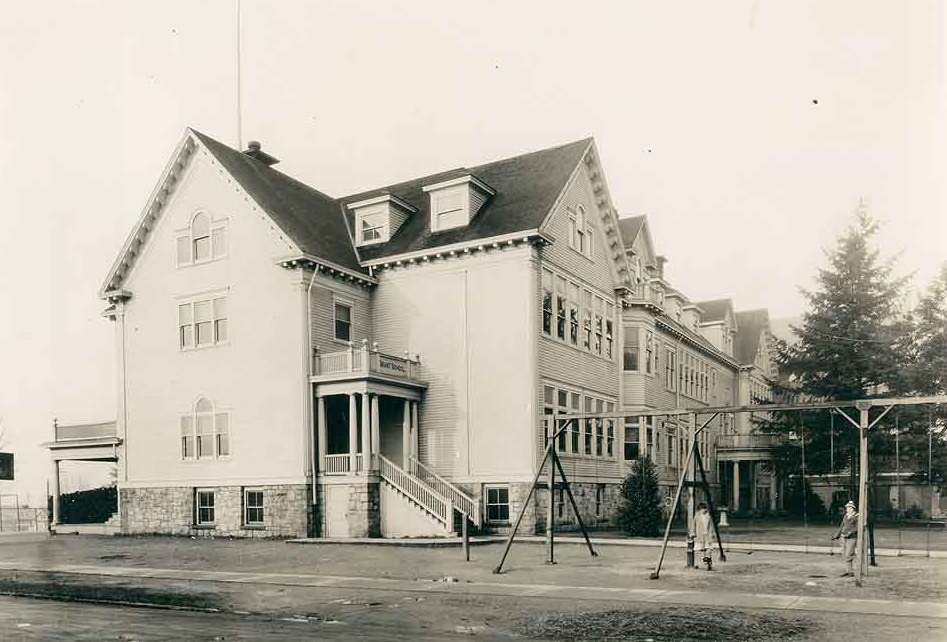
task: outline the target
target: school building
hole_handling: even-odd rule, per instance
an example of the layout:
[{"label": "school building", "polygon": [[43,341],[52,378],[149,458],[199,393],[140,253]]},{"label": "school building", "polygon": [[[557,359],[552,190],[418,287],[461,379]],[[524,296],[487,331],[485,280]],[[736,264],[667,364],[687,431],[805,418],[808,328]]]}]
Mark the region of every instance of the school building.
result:
[{"label": "school building", "polygon": [[[668,281],[665,258],[656,253],[646,217],[619,218],[592,138],[473,167],[464,167],[335,199],[274,169],[277,159],[255,142],[240,152],[190,128],[184,133],[99,291],[114,327],[119,370],[116,421],[109,434],[73,434],[52,446],[55,460],[95,458],[118,462],[119,516],[121,532],[284,537],[435,536],[453,533],[464,515],[481,530],[503,532],[524,508],[526,529],[543,529],[550,500],[558,522],[571,525],[575,518],[560,489],[540,490],[523,506],[545,449],[544,418],[567,411],[624,415],[579,421],[555,443],[587,524],[611,524],[619,503],[619,484],[637,458],[647,453],[658,463],[664,490],[670,494],[682,464],[687,426],[674,418],[643,417],[648,411],[763,402],[776,375],[766,311],[736,312],[730,300],[692,301]],[[775,481],[764,472],[772,437],[758,434],[746,418],[721,416],[704,433],[699,444],[720,501],[734,508],[762,507],[776,502]]]}]

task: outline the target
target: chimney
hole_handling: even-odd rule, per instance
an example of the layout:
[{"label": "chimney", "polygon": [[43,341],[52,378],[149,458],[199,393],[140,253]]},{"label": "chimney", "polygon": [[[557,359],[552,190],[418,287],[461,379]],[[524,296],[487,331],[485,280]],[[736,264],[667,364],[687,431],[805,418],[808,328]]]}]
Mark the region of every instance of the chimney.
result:
[{"label": "chimney", "polygon": [[657,274],[659,278],[664,278],[665,268],[667,257],[658,255],[655,258],[657,269]]},{"label": "chimney", "polygon": [[268,166],[274,165],[280,162],[278,159],[262,151],[260,142],[256,141],[250,141],[248,144],[248,149],[243,152],[246,155],[259,161]]}]

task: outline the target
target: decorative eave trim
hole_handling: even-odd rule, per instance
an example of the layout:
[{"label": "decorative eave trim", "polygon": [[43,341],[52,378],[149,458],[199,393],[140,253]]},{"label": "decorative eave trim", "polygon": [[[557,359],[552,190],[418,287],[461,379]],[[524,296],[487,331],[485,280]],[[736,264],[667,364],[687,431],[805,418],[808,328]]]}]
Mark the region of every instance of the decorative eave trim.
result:
[{"label": "decorative eave trim", "polygon": [[189,128],[176,148],[144,207],[136,224],[129,235],[99,292],[99,298],[107,298],[106,294],[119,288],[135,262],[139,251],[162,214],[165,205],[171,197],[175,187],[194,154],[199,143]]},{"label": "decorative eave trim", "polygon": [[541,233],[537,230],[512,233],[483,239],[468,241],[387,257],[362,262],[363,266],[371,268],[386,268],[418,263],[444,258],[450,258],[460,255],[468,255],[472,253],[513,246],[517,244],[550,244],[554,240],[549,235]]},{"label": "decorative eave trim", "polygon": [[130,291],[123,289],[117,289],[115,290],[111,290],[103,293],[101,297],[113,304],[123,301],[126,301],[132,297],[132,293]]},{"label": "decorative eave trim", "polygon": [[412,205],[394,195],[388,194],[384,194],[379,196],[351,203],[347,203],[345,207],[352,211],[373,205],[389,202],[411,213],[415,213],[419,210]]},{"label": "decorative eave trim", "polygon": [[709,347],[691,337],[689,333],[682,332],[678,329],[665,322],[661,317],[655,319],[655,324],[665,331],[674,336],[695,349],[715,359],[726,363],[732,366],[736,369],[743,369],[740,365],[728,355],[725,354],[712,347]]},{"label": "decorative eave trim", "polygon": [[479,189],[491,196],[496,196],[495,190],[472,174],[468,174],[463,176],[429,185],[422,186],[422,192],[428,192],[435,191],[463,184],[472,184]]},{"label": "decorative eave trim", "polygon": [[320,271],[328,275],[342,280],[356,283],[363,287],[374,287],[379,282],[372,276],[359,273],[329,261],[306,254],[300,254],[276,260],[277,265],[286,269],[295,269],[300,268]]}]

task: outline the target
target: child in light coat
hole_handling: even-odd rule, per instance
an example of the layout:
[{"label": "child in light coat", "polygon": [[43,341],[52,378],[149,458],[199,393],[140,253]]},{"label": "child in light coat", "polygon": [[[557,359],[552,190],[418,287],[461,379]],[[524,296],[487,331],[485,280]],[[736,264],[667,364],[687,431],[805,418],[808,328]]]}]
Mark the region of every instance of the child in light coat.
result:
[{"label": "child in light coat", "polygon": [[712,570],[712,550],[716,543],[716,538],[710,514],[707,505],[702,502],[697,505],[697,512],[694,519],[694,550],[701,555],[702,563],[706,565],[707,570]]}]

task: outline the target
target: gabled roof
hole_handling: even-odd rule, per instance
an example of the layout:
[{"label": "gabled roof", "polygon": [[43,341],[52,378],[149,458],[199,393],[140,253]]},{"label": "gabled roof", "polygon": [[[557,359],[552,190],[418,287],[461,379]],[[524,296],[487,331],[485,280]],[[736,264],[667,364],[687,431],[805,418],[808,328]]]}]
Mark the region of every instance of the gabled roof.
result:
[{"label": "gabled roof", "polygon": [[769,325],[768,312],[765,308],[755,310],[736,312],[735,316],[738,328],[734,343],[734,356],[741,365],[750,365],[754,363],[756,355],[759,349],[763,331],[768,329]]},{"label": "gabled roof", "polygon": [[192,130],[194,134],[252,198],[273,220],[288,237],[293,240],[303,253],[326,260],[349,269],[361,271],[351,238],[340,215],[337,201],[246,154],[233,149],[199,132]]},{"label": "gabled roof", "polygon": [[[354,214],[346,208],[347,204],[387,194],[395,196],[417,208],[388,242],[359,248],[359,257],[366,262],[457,244],[539,229],[592,143],[591,138],[470,168],[460,168],[340,198],[338,213],[344,217],[349,230],[354,230]],[[471,174],[496,191],[467,226],[432,233],[430,223],[430,198],[422,187]]]},{"label": "gabled roof", "polygon": [[701,319],[701,323],[711,323],[725,320],[728,311],[733,315],[733,309],[732,300],[727,298],[700,302],[696,304],[703,312]]},{"label": "gabled roof", "polygon": [[640,215],[626,218],[620,218],[618,221],[618,226],[622,241],[626,249],[630,249],[633,245],[635,240],[646,221],[646,215]]}]

